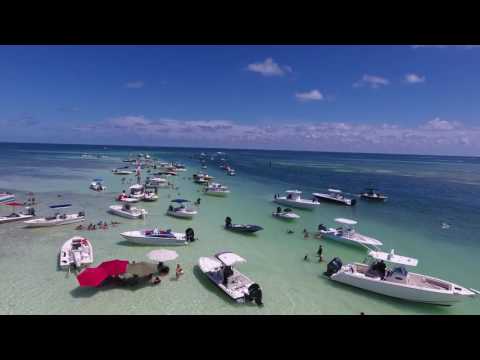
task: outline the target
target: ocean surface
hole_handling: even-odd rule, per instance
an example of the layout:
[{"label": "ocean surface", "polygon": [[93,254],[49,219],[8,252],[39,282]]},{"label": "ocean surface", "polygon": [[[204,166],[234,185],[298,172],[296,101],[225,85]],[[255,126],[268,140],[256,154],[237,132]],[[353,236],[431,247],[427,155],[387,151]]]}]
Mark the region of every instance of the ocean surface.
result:
[{"label": "ocean surface", "polygon": [[[303,230],[314,231],[320,222],[333,227],[336,216],[358,220],[358,231],[383,241],[385,250],[420,259],[416,271],[452,281],[467,287],[480,289],[480,157],[462,157],[393,155],[242,150],[27,144],[0,144],[0,190],[15,193],[19,201],[26,201],[31,191],[38,201],[37,216],[51,215],[48,205],[59,203],[73,203],[72,212],[85,210],[88,223],[114,220],[122,223],[108,230],[76,231],[74,225],[37,229],[25,229],[21,223],[0,224],[0,314],[361,314],[480,314],[480,299],[469,299],[451,308],[405,302],[335,283],[322,276],[330,259],[337,256],[345,263],[365,259],[365,250],[311,237],[304,239]],[[105,260],[118,258],[133,261],[147,261],[146,254],[157,247],[129,245],[120,237],[119,232],[156,226],[182,231],[191,226],[199,239],[188,246],[169,248],[179,252],[179,258],[169,264],[172,270],[180,262],[186,273],[178,282],[167,276],[159,286],[135,289],[121,288],[94,289],[79,288],[74,275],[57,269],[57,255],[62,244],[74,235],[84,235],[93,242],[95,265]],[[179,190],[159,189],[160,201],[138,204],[150,212],[145,220],[129,220],[107,214],[108,206],[115,203],[114,196],[128,187],[110,170],[125,165],[121,160],[138,153],[147,153],[157,160],[183,162],[189,170],[171,178]],[[238,268],[262,286],[264,306],[234,304],[196,269],[197,258],[230,249],[248,260]],[[354,196],[370,185],[389,195],[389,201],[383,204],[370,203],[360,200],[354,208],[323,203],[314,211],[295,210],[301,217],[296,223],[288,223],[270,216],[276,205],[272,203],[273,195],[289,189],[300,189],[308,199],[312,193],[334,187]],[[227,176],[214,161],[207,161],[208,173],[230,188],[231,194],[225,198],[202,196],[199,187],[190,180],[192,174],[200,170],[200,162],[192,157],[203,153],[212,154],[224,150],[229,165],[236,169],[236,177]],[[202,198],[199,213],[193,220],[182,220],[164,216],[170,200],[176,197],[194,200]],[[230,216],[234,223],[249,223],[263,226],[264,230],[251,237],[223,230],[225,216]],[[108,190],[99,194],[88,189],[90,182],[97,177],[103,178]],[[324,249],[324,263],[318,263],[315,255],[320,243]],[[12,212],[8,206],[0,206],[0,216]],[[96,158],[84,159],[81,154],[101,155]],[[442,228],[442,223],[449,223],[449,229]],[[302,261],[307,253],[311,261]],[[127,182],[133,183],[132,175]]]}]

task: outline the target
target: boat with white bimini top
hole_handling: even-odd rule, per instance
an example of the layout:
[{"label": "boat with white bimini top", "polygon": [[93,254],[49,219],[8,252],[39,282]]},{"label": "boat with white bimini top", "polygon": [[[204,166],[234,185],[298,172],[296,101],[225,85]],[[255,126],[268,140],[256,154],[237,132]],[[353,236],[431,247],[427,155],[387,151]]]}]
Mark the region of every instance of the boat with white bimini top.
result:
[{"label": "boat with white bimini top", "polygon": [[[480,294],[477,290],[469,289],[451,282],[426,275],[409,272],[404,266],[416,266],[419,260],[403,256],[396,255],[393,250],[389,253],[370,250],[367,259],[362,263],[354,263],[343,265],[340,258],[333,259],[328,265],[325,274],[332,280],[379,294],[404,300],[435,305],[451,306],[463,300]],[[389,268],[386,263],[393,266]]]},{"label": "boat with white bimini top", "polygon": [[64,268],[73,267],[77,269],[90,264],[93,263],[93,248],[89,240],[83,237],[76,236],[65,242],[62,246],[60,250],[59,259],[59,267]]},{"label": "boat with white bimini top", "polygon": [[198,213],[194,208],[189,206],[185,206],[185,204],[190,202],[189,200],[181,199],[175,199],[170,201],[173,203],[176,203],[180,205],[177,207],[172,206],[174,205],[170,205],[167,211],[167,215],[179,218],[191,219]]},{"label": "boat with white bimini top", "polygon": [[140,184],[135,184],[129,187],[130,193],[130,197],[136,198],[139,199],[143,199],[144,195],[144,186]]},{"label": "boat with white bimini top", "polygon": [[357,221],[349,219],[341,218],[336,218],[334,221],[341,225],[337,228],[326,228],[322,223],[318,227],[318,231],[315,235],[322,238],[338,241],[347,244],[352,244],[359,245],[365,247],[372,248],[376,248],[383,245],[383,243],[376,239],[360,234],[356,231],[354,227],[357,223]]},{"label": "boat with white bimini top", "polygon": [[[85,212],[81,211],[73,214],[61,214],[58,212],[51,217],[41,218],[23,221],[27,228],[49,227],[70,224],[85,221]],[[53,205],[49,207],[53,209],[58,209],[70,207],[72,204],[65,204],[61,205]]]},{"label": "boat with white bimini top", "polygon": [[104,185],[103,184],[103,180],[101,179],[94,179],[92,183],[91,183],[89,187],[91,190],[98,191],[102,191],[106,190],[107,187]]},{"label": "boat with white bimini top", "polygon": [[343,195],[341,190],[335,189],[328,189],[328,193],[312,193],[313,196],[319,200],[323,200],[328,201],[334,203],[350,206],[354,206],[356,203],[356,199],[347,198]]},{"label": "boat with white bimini top", "polygon": [[227,196],[230,192],[227,187],[218,183],[212,183],[205,187],[204,192],[206,195],[219,196]]},{"label": "boat with white bimini top", "polygon": [[259,285],[233,267],[234,264],[246,262],[244,258],[232,252],[222,252],[216,254],[212,257],[200,257],[198,261],[198,265],[200,269],[213,283],[216,286],[224,292],[235,301],[239,303],[249,303],[253,301],[259,306],[263,305],[262,300],[262,291]]},{"label": "boat with white bimini top", "polygon": [[320,202],[314,198],[310,200],[301,198],[302,191],[297,190],[286,190],[286,196],[278,196],[276,193],[274,197],[274,202],[291,207],[311,210],[320,205]]},{"label": "boat with white bimini top", "polygon": [[[0,224],[5,223],[13,222],[23,220],[30,219],[34,217],[35,215],[35,211],[33,207],[25,207],[25,210],[18,212],[18,213],[14,211],[10,214],[6,216],[0,216]],[[14,207],[18,206],[22,206],[24,204],[17,203],[7,202],[9,203],[4,203],[0,205],[6,205]]]},{"label": "boat with white bimini top", "polygon": [[288,220],[292,220],[300,218],[300,216],[294,213],[291,208],[286,208],[283,210],[282,211],[281,207],[277,207],[276,211],[272,213],[272,216],[279,218]]},{"label": "boat with white bimini top", "polygon": [[380,202],[384,202],[388,200],[388,196],[385,195],[378,192],[376,189],[372,188],[367,188],[364,192],[360,194],[361,199],[367,200]]},{"label": "boat with white bimini top", "polygon": [[132,208],[130,204],[126,203],[127,204],[119,205],[111,205],[109,208],[109,212],[112,214],[120,216],[125,218],[132,219],[144,219],[148,212],[144,209],[133,207]]},{"label": "boat with white bimini top", "polygon": [[194,232],[192,228],[188,228],[184,233],[173,232],[171,229],[165,230],[155,228],[151,230],[141,230],[129,231],[121,233],[121,236],[130,242],[143,245],[164,246],[180,246],[187,245],[191,242],[195,240],[194,236]]}]

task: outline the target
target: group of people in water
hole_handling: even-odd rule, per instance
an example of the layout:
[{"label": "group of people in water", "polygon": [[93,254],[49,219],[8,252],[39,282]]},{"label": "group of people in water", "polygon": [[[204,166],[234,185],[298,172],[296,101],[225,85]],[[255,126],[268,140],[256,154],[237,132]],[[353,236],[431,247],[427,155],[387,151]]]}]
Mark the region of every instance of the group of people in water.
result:
[{"label": "group of people in water", "polygon": [[[82,224],[78,225],[75,229],[78,230],[86,230],[90,231],[99,230],[108,230],[109,228],[109,226],[107,222],[105,221],[100,221],[99,223],[95,224],[91,223],[87,226],[85,226]],[[113,227],[120,224],[120,223],[115,221],[111,221],[110,226]]]}]

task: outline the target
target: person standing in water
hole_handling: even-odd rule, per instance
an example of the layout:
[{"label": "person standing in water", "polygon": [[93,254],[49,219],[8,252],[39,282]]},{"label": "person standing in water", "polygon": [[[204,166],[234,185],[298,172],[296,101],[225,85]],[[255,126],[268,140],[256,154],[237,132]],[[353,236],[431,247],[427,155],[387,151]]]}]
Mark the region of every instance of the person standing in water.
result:
[{"label": "person standing in water", "polygon": [[323,260],[323,255],[322,257],[323,249],[322,245],[320,245],[318,251],[317,250],[317,255],[319,258],[319,262],[322,262]]}]

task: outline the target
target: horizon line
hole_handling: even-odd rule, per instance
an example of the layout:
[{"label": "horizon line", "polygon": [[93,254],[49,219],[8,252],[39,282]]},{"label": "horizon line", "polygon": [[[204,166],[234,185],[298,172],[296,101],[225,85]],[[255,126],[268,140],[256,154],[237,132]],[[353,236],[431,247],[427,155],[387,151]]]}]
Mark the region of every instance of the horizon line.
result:
[{"label": "horizon line", "polygon": [[201,147],[184,145],[185,146],[178,146],[170,145],[166,146],[150,145],[136,145],[114,144],[100,144],[78,143],[66,143],[44,142],[32,142],[10,141],[0,141],[0,144],[24,144],[47,145],[61,145],[84,146],[123,147],[146,148],[164,148],[187,149],[207,149],[234,150],[246,151],[250,150],[257,151],[277,151],[298,152],[321,153],[348,154],[358,154],[381,155],[406,156],[433,156],[456,157],[480,157],[477,155],[462,155],[440,154],[395,153],[367,152],[330,151],[320,150],[307,150],[285,149],[272,149],[250,148],[237,148],[219,147],[205,146]]}]

